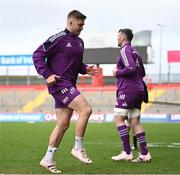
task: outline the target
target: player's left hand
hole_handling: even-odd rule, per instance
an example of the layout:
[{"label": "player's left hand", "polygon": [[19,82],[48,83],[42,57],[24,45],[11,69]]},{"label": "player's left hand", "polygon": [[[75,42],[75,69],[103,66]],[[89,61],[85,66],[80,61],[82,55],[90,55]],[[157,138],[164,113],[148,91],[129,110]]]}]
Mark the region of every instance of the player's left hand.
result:
[{"label": "player's left hand", "polygon": [[87,74],[93,76],[97,76],[101,75],[101,69],[97,67],[96,68],[93,64],[93,66],[87,66],[86,69]]}]

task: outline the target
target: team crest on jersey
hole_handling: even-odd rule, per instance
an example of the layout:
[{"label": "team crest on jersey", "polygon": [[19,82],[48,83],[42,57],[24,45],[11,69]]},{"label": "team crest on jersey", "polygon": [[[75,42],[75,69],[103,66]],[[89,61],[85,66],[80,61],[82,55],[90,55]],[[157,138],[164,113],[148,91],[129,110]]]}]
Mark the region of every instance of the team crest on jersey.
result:
[{"label": "team crest on jersey", "polygon": [[73,87],[70,89],[70,94],[74,94],[76,89]]}]

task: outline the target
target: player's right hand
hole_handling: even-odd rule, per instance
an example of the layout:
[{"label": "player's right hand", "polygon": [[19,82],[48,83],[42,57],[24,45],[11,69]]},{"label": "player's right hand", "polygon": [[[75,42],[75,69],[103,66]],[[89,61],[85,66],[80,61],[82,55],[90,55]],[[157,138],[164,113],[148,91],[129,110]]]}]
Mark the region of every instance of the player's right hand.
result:
[{"label": "player's right hand", "polygon": [[117,67],[116,65],[112,71],[112,75],[115,76],[116,76],[117,68]]},{"label": "player's right hand", "polygon": [[49,76],[46,80],[46,82],[48,85],[52,85],[56,84],[56,79],[61,77],[57,75],[53,75]]},{"label": "player's right hand", "polygon": [[117,69],[115,69],[113,70],[112,71],[113,76],[116,76]]}]

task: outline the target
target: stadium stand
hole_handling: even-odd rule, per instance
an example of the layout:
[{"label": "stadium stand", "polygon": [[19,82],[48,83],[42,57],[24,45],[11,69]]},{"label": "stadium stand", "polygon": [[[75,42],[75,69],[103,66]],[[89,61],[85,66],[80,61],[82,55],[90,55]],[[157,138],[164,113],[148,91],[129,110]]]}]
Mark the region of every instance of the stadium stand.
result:
[{"label": "stadium stand", "polygon": [[[12,87],[8,86],[0,86],[0,109],[1,113],[15,113],[13,112],[22,113],[54,113],[54,101],[50,95],[49,95],[45,86],[16,86]],[[142,109],[142,113],[165,113],[169,114],[180,113],[180,106],[172,104],[180,104],[180,87],[168,87],[159,85],[154,87],[150,90],[149,95],[150,101],[156,101],[164,103],[162,104],[152,104],[154,103],[143,104]],[[95,88],[89,86],[85,87],[83,86],[79,86],[80,91],[86,98],[92,106],[95,113],[112,113],[114,108],[115,100],[115,86],[93,87]]]}]

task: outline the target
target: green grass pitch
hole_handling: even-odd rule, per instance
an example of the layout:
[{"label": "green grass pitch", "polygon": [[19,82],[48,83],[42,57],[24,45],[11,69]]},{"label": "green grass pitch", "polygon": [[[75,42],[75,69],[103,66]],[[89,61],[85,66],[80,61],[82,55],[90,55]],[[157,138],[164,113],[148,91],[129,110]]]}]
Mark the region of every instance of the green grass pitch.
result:
[{"label": "green grass pitch", "polygon": [[[72,123],[63,140],[55,157],[58,167],[66,174],[169,174],[180,174],[180,124],[150,123],[143,124],[146,131],[147,139],[150,145],[149,149],[152,155],[152,162],[148,163],[135,164],[127,162],[113,162],[111,159],[112,156],[117,154],[120,151],[121,147],[120,141],[114,123],[104,123],[100,124],[90,123],[89,122],[85,137],[85,146],[88,154],[94,162],[90,165],[85,165],[69,155],[74,142],[74,131],[75,125]],[[38,165],[47,148],[48,138],[55,124],[53,121],[49,123],[0,123],[0,173],[7,174],[47,174],[49,173]],[[134,155],[137,156],[137,151],[133,151]]]}]

